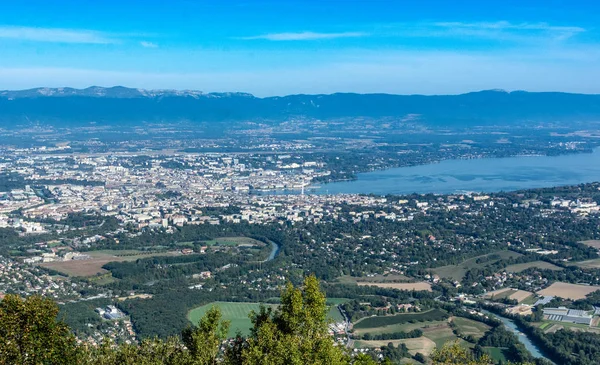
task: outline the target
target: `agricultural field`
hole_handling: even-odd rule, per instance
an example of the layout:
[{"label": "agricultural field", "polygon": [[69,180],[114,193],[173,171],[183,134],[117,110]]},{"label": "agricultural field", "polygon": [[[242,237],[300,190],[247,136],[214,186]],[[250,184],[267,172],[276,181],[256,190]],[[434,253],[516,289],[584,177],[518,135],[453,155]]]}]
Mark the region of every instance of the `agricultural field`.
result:
[{"label": "agricultural field", "polygon": [[542,261],[534,261],[532,262],[524,263],[520,264],[516,264],[507,266],[503,271],[515,273],[518,273],[530,268],[547,269],[556,271],[563,270],[563,268],[548,262]]},{"label": "agricultural field", "polygon": [[555,282],[549,287],[544,289],[537,292],[537,294],[541,295],[550,296],[557,296],[565,299],[569,299],[576,300],[585,298],[589,294],[595,291],[600,290],[600,286],[583,285],[573,284],[561,282]]},{"label": "agricultural field", "polygon": [[449,324],[447,320],[442,320],[440,321],[432,321],[412,323],[405,323],[390,325],[382,327],[374,328],[354,328],[354,333],[358,335],[362,335],[366,333],[369,333],[374,335],[386,333],[405,332],[409,332],[415,329],[420,329],[425,332],[428,331],[440,330],[448,328]]},{"label": "agricultural field", "polygon": [[144,258],[162,256],[172,256],[179,255],[179,252],[152,252],[133,250],[104,250],[102,251],[96,251],[84,252],[92,258],[85,260],[80,260],[58,261],[39,264],[40,266],[54,270],[69,276],[78,277],[87,277],[99,274],[106,274],[109,272],[101,267],[110,262],[114,262],[133,261]]},{"label": "agricultural field", "polygon": [[248,246],[246,247],[255,246],[265,246],[265,243],[248,237],[238,236],[240,237],[223,237],[217,238],[207,241],[203,241],[203,244],[206,244],[208,246],[215,246],[213,245],[222,246]]},{"label": "agricultural field", "polygon": [[472,335],[475,339],[479,340],[491,327],[484,323],[465,318],[459,317],[453,317],[452,321],[457,327],[460,332],[465,335]]},{"label": "agricultural field", "polygon": [[379,275],[360,277],[355,277],[347,275],[342,276],[337,279],[338,283],[346,284],[367,283],[405,283],[415,281],[411,278],[400,274],[391,274],[387,275]]},{"label": "agricultural field", "polygon": [[484,297],[491,300],[512,299],[517,300],[518,303],[520,303],[531,297],[533,293],[527,291],[509,288],[505,288],[486,293]]},{"label": "agricultural field", "polygon": [[577,262],[573,262],[573,265],[577,266],[584,269],[596,269],[600,268],[600,259],[591,259],[593,260],[589,260]]},{"label": "agricultural field", "polygon": [[[457,265],[449,265],[431,269],[431,272],[443,278],[450,278],[456,280],[461,280],[469,269],[478,268],[482,268],[488,265],[503,259],[520,257],[521,254],[512,251],[502,250],[503,251],[498,251],[485,255],[474,257],[463,262]],[[483,262],[477,262],[479,259],[483,259],[492,255],[498,255],[498,258]]]},{"label": "agricultural field", "polygon": [[389,316],[374,316],[361,319],[354,324],[353,329],[375,329],[400,324],[412,322],[424,322],[445,320],[448,316],[447,312],[439,309],[434,309],[424,312],[400,314]]},{"label": "agricultural field", "polygon": [[430,284],[425,282],[405,283],[385,283],[363,282],[358,282],[357,285],[362,286],[375,286],[385,288],[404,290],[427,291],[432,291]]},{"label": "agricultural field", "polygon": [[423,337],[416,338],[397,340],[368,341],[361,340],[359,341],[355,341],[355,347],[359,348],[370,347],[375,348],[379,348],[386,345],[391,342],[396,346],[402,344],[406,345],[411,355],[414,355],[418,352],[428,356],[432,353],[436,346],[436,343],[430,339],[426,337],[422,336]]},{"label": "agricultural field", "polygon": [[596,248],[596,249],[600,249],[600,240],[588,240],[579,242],[589,247]]}]

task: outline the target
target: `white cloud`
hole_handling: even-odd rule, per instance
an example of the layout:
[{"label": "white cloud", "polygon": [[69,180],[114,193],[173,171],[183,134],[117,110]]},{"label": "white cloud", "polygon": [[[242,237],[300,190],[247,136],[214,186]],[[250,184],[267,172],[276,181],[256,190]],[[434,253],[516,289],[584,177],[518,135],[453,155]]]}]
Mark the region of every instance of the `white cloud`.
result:
[{"label": "white cloud", "polygon": [[44,28],[13,26],[0,26],[0,38],[21,40],[42,42],[65,43],[94,44],[101,44],[118,43],[117,40],[104,33],[92,30],[78,29]]},{"label": "white cloud", "polygon": [[432,23],[436,26],[448,28],[467,28],[486,29],[509,30],[538,30],[547,31],[570,32],[576,33],[585,31],[585,28],[574,26],[554,26],[547,23],[512,23],[505,21],[499,21],[497,22],[444,22]]},{"label": "white cloud", "polygon": [[140,44],[142,47],[149,48],[158,48],[158,45],[156,43],[145,41],[141,41]]},{"label": "white cloud", "polygon": [[281,41],[293,41],[316,40],[331,39],[344,38],[348,38],[365,37],[370,35],[369,33],[359,32],[324,33],[308,32],[299,32],[293,33],[274,33],[255,36],[245,37],[241,37],[237,39],[250,40],[258,40]]}]

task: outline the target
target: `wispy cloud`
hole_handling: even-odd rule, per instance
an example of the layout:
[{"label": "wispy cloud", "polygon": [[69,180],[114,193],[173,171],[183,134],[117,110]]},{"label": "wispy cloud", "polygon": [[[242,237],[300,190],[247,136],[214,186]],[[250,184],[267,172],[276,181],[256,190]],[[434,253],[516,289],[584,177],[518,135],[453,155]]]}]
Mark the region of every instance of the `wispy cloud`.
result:
[{"label": "wispy cloud", "polygon": [[118,40],[105,33],[91,30],[79,29],[46,28],[13,26],[0,26],[0,38],[21,40],[42,42],[65,43],[94,44],[103,44],[118,43]]},{"label": "wispy cloud", "polygon": [[437,35],[464,35],[478,37],[494,38],[511,39],[515,40],[528,38],[535,37],[543,37],[555,40],[564,40],[586,31],[586,29],[576,26],[558,26],[542,22],[534,23],[513,23],[506,21],[498,21],[496,22],[440,22],[428,24],[426,27],[433,32],[438,32]]},{"label": "wispy cloud", "polygon": [[147,41],[141,41],[140,44],[142,47],[149,48],[158,48],[158,45],[155,43]]},{"label": "wispy cloud", "polygon": [[345,38],[350,38],[365,37],[370,35],[369,33],[361,32],[351,32],[329,33],[305,32],[290,32],[286,33],[273,33],[255,36],[245,37],[240,37],[237,39],[248,40],[258,40],[281,41],[295,41],[318,40]]}]

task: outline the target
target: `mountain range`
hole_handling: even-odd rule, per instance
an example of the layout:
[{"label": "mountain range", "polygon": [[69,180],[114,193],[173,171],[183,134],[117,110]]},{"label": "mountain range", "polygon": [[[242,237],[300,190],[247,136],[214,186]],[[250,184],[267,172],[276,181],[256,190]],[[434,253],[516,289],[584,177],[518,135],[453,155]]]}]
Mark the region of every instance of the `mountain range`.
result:
[{"label": "mountain range", "polygon": [[256,120],[279,121],[300,117],[328,120],[332,119],[361,117],[372,118],[404,118],[409,115],[426,124],[438,126],[507,125],[531,122],[563,122],[600,121],[600,95],[562,93],[556,92],[536,92],[491,90],[455,95],[407,95],[339,93],[326,95],[295,95],[259,98],[247,93],[206,93],[190,90],[149,90],[128,88],[119,86],[107,88],[94,86],[84,89],[62,88],[40,88],[16,91],[0,91],[0,126],[5,128],[20,124],[37,123],[65,126],[89,125],[92,121],[97,124],[137,124],[147,122],[218,122]]}]

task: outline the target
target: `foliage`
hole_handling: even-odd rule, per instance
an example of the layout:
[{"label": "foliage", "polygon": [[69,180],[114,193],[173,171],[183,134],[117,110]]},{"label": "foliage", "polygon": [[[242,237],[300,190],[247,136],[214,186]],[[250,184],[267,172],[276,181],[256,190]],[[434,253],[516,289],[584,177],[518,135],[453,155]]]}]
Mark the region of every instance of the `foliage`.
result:
[{"label": "foliage", "polygon": [[75,364],[79,354],[75,338],[68,327],[64,323],[55,321],[59,309],[53,301],[36,296],[29,297],[24,300],[14,295],[7,295],[0,303],[0,364],[6,365],[19,364],[56,364],[60,363]]}]

